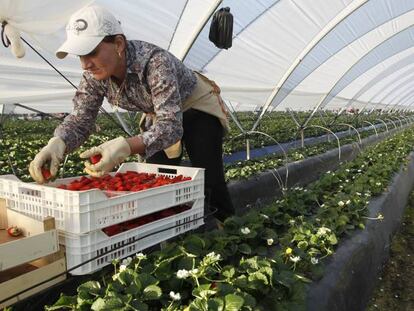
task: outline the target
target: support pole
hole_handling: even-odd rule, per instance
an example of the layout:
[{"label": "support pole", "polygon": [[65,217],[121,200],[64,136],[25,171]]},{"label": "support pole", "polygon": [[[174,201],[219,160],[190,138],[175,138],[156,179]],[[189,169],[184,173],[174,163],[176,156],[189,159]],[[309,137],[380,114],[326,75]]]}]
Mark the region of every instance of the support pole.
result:
[{"label": "support pole", "polygon": [[246,160],[250,160],[250,143],[249,138],[246,138]]}]

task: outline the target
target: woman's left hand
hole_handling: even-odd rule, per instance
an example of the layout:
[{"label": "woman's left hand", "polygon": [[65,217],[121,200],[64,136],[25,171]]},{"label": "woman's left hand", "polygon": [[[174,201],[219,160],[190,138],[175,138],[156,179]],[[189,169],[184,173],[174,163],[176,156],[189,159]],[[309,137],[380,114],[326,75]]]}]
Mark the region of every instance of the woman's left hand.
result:
[{"label": "woman's left hand", "polygon": [[93,156],[98,155],[102,155],[100,161],[95,164],[93,164],[88,160],[85,161],[85,172],[90,175],[94,177],[100,177],[112,171],[114,167],[118,165],[124,161],[127,157],[131,155],[131,149],[129,144],[124,137],[118,137],[118,138],[111,140],[100,145],[92,148],[80,154],[80,157],[84,159],[88,159]]}]

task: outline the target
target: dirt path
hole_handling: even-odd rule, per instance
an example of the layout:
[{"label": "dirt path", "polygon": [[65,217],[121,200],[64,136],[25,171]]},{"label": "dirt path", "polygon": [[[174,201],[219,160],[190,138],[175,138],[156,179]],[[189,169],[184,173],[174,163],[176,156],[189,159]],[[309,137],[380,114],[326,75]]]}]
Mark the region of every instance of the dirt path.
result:
[{"label": "dirt path", "polygon": [[389,261],[384,268],[383,274],[374,293],[371,301],[366,311],[414,311],[414,192],[412,192],[406,211],[401,229],[394,238],[391,248],[391,256]]}]

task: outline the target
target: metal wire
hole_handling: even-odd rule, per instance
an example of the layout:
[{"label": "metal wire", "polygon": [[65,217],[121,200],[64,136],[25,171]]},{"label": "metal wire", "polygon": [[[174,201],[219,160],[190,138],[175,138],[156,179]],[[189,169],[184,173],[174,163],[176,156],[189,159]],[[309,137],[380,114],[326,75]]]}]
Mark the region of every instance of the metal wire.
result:
[{"label": "metal wire", "polygon": [[2,22],[1,36],[1,40],[3,44],[6,48],[10,46],[11,43],[7,37],[4,32],[5,31],[5,27],[7,24],[7,22],[5,21]]}]

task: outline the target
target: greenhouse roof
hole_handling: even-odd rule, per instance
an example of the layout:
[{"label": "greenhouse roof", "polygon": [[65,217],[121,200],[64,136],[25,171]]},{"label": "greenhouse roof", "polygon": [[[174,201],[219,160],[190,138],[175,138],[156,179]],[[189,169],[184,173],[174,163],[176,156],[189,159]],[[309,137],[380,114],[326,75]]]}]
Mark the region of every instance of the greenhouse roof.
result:
[{"label": "greenhouse roof", "polygon": [[[411,109],[414,95],[413,65],[414,55],[414,0],[250,0],[169,0],[121,0],[117,1],[101,0],[52,0],[0,0],[0,19],[19,29],[22,37],[55,66],[75,85],[79,82],[81,71],[79,61],[73,56],[60,61],[53,53],[65,38],[64,27],[70,15],[77,10],[93,2],[110,9],[121,22],[127,38],[148,41],[169,50],[191,68],[202,72],[219,84],[224,98],[236,110],[261,110],[263,115],[267,110],[306,110],[319,109],[342,110],[350,107],[362,109]],[[0,105],[19,103],[49,112],[71,111],[74,88],[58,74],[25,43],[26,56],[17,60],[9,50],[0,45]],[[207,39],[212,15],[220,7],[230,7],[234,17],[233,46],[227,50],[218,49]]]}]

